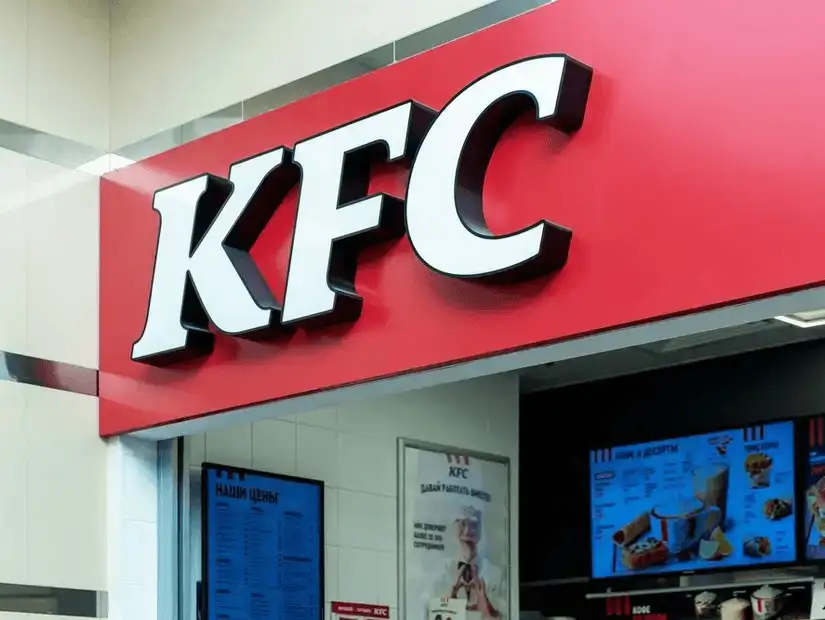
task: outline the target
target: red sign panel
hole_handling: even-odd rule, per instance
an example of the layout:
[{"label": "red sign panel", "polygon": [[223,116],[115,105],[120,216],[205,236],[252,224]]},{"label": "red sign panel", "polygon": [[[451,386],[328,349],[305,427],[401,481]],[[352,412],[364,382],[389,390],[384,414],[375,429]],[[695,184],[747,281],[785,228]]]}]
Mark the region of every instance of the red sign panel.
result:
[{"label": "red sign panel", "polygon": [[[174,422],[253,403],[281,399],[461,361],[818,284],[825,281],[825,209],[825,122],[825,59],[815,48],[825,22],[825,6],[815,0],[792,0],[767,10],[755,4],[701,0],[684,4],[645,0],[563,0],[548,6],[108,175],[101,183],[100,373],[101,434],[110,435]],[[573,233],[551,275],[509,284],[448,276],[432,268],[432,258],[450,256],[433,235],[419,255],[403,234],[362,249],[352,280],[362,306],[347,307],[349,323],[297,326],[271,339],[246,339],[219,333],[200,356],[159,367],[132,353],[146,326],[162,210],[152,203],[157,191],[211,173],[207,184],[227,200],[231,165],[282,146],[290,148],[342,125],[412,101],[412,108],[438,112],[473,81],[521,60],[563,54],[593,70],[582,128],[565,132],[536,121],[536,111],[527,110],[495,141],[483,185],[484,218],[491,234],[504,235],[547,221]],[[249,254],[275,299],[283,300],[296,220],[298,189],[294,186],[262,226]],[[385,193],[399,207],[408,193],[409,161],[371,165],[367,194]],[[427,170],[435,185],[443,181],[437,166],[414,165],[415,197],[428,196]],[[417,219],[416,231],[427,227],[428,219]],[[430,217],[434,236],[442,223]],[[289,284],[300,293],[302,281]]]},{"label": "red sign panel", "polygon": [[343,619],[344,617],[357,618],[375,618],[389,620],[390,610],[389,606],[383,605],[377,605],[362,603],[353,603],[333,601],[331,604],[331,613],[339,616]]}]

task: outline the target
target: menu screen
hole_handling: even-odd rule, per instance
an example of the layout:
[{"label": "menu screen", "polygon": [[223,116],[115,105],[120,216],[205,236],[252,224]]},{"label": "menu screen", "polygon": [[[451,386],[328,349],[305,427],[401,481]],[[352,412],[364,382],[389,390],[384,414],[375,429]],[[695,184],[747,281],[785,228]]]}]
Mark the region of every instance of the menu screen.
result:
[{"label": "menu screen", "polygon": [[203,506],[204,620],[323,620],[323,484],[319,483],[209,465],[205,465]]},{"label": "menu screen", "polygon": [[597,578],[793,562],[797,559],[794,511],[794,426],[790,421],[735,430],[593,451],[590,456],[591,502],[592,574]]},{"label": "menu screen", "polygon": [[807,559],[821,560],[825,558],[825,427],[825,419],[821,417],[809,419],[809,446],[806,476],[806,499],[807,513],[805,517],[806,553]]}]

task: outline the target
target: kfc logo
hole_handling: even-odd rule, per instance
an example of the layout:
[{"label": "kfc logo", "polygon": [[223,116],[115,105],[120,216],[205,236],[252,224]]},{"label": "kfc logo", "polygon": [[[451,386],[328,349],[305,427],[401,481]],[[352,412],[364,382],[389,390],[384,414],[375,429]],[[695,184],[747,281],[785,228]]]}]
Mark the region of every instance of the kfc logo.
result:
[{"label": "kfc logo", "polygon": [[449,477],[467,479],[469,475],[469,468],[454,467],[450,467],[448,473]]},{"label": "kfc logo", "polygon": [[[354,287],[358,255],[363,246],[407,235],[415,254],[430,270],[448,277],[505,283],[543,276],[565,266],[573,231],[544,219],[522,230],[494,236],[485,223],[482,201],[483,178],[494,149],[506,128],[525,110],[535,109],[537,119],[569,134],[582,126],[593,70],[566,55],[546,55],[517,61],[481,77],[456,95],[439,113],[410,100],[294,144],[294,148],[279,147],[231,165],[227,179],[205,174],[157,191],[152,206],[161,218],[145,327],[132,349],[132,360],[161,365],[211,351],[213,340],[210,323],[220,332],[241,338],[264,339],[293,328],[358,320],[363,302]],[[300,184],[284,299],[276,299],[248,253],[287,193]],[[376,161],[409,161],[410,172],[405,200],[382,194],[368,195],[370,166]]]},{"label": "kfc logo", "polygon": [[364,620],[371,619],[388,620],[390,615],[388,606],[359,603],[331,602],[331,610],[333,617],[339,620]]}]

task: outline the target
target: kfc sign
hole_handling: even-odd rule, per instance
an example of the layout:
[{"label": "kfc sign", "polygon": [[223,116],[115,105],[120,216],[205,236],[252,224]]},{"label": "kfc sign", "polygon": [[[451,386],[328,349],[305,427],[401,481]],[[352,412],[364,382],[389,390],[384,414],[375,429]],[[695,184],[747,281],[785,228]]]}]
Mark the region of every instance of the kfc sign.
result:
[{"label": "kfc sign", "polygon": [[[825,56],[809,53],[825,19],[825,3],[801,0],[783,4],[782,19],[790,27],[776,29],[776,15],[753,3],[573,0],[553,2],[104,175],[100,180],[99,359],[100,433],[106,437],[142,431],[163,439],[209,426],[205,418],[268,402],[281,413],[342,403],[336,390],[355,388],[359,398],[530,365],[617,345],[615,338],[587,344],[576,339],[822,285],[825,280],[825,210],[819,208],[825,186],[819,154],[825,138]],[[405,236],[356,254],[363,243],[403,231]],[[157,364],[210,349],[210,354],[170,368]],[[508,286],[491,286],[484,281],[547,274]],[[317,330],[294,327],[333,319],[352,321]],[[586,101],[586,119],[570,140],[548,123],[572,132],[580,125]],[[369,156],[396,162],[375,164],[366,183]],[[501,135],[502,128],[522,108],[527,110]],[[286,332],[277,342],[253,340]],[[592,72],[559,52],[595,67]],[[479,188],[484,177],[483,219]]]},{"label": "kfc sign", "polygon": [[353,603],[333,601],[331,604],[331,615],[338,620],[388,620],[390,617],[390,610],[389,606],[363,603]]},{"label": "kfc sign", "polygon": [[[542,220],[509,235],[492,235],[485,222],[481,195],[487,166],[503,131],[525,110],[535,109],[538,120],[569,134],[582,126],[593,70],[566,55],[543,55],[516,61],[486,74],[459,92],[439,113],[410,100],[286,147],[282,146],[232,164],[227,179],[206,173],[155,192],[153,207],[161,219],[144,331],[132,348],[132,360],[159,365],[210,352],[214,341],[209,324],[224,334],[254,340],[266,339],[297,327],[356,321],[361,316],[362,300],[354,286],[359,251],[367,245],[399,237],[406,232],[417,258],[433,271],[448,277],[505,283],[545,276],[566,264],[572,231],[560,224]],[[249,252],[288,192],[300,183],[284,299],[275,298]],[[379,161],[409,161],[410,175],[404,200],[384,194],[368,195],[370,166]]]}]

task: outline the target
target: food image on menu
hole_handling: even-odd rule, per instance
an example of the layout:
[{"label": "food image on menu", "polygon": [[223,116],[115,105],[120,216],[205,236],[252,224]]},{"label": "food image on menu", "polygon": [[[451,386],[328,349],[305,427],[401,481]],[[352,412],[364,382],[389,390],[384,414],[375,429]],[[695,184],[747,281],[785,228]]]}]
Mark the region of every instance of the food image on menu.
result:
[{"label": "food image on menu", "polygon": [[[591,515],[593,576],[597,578],[642,572],[654,573],[690,571],[719,566],[732,567],[763,563],[792,562],[796,560],[796,533],[793,507],[795,489],[793,424],[788,421],[769,425],[602,450],[591,454]],[[825,469],[820,494],[810,493],[809,505],[820,513],[821,537],[825,544]]]},{"label": "food image on menu", "polygon": [[770,555],[772,551],[770,539],[764,536],[756,536],[745,541],[743,549],[745,555],[754,558],[763,558]]},{"label": "food image on menu", "polygon": [[729,557],[733,551],[733,546],[725,535],[721,528],[717,527],[711,534],[710,539],[700,541],[699,553],[699,557],[705,560],[712,561],[720,560]]},{"label": "food image on menu", "polygon": [[645,512],[613,534],[613,540],[617,545],[624,546],[632,543],[650,529],[650,516],[648,512]]},{"label": "food image on menu", "polygon": [[721,463],[694,469],[690,474],[694,497],[682,497],[670,502],[655,505],[652,509],[640,515],[613,533],[612,541],[621,548],[621,562],[629,570],[639,570],[666,563],[671,555],[694,551],[701,559],[716,560],[730,555],[731,546],[722,529],[727,504],[729,468]]},{"label": "food image on menu", "polygon": [[771,480],[771,472],[773,464],[773,460],[770,455],[762,453],[754,453],[746,455],[744,467],[749,477],[753,488],[765,488],[770,486]]},{"label": "food image on menu", "polygon": [[669,552],[667,546],[660,540],[653,537],[645,537],[630,544],[622,548],[622,562],[628,569],[637,570],[646,568],[663,563],[669,558]]},{"label": "food image on menu", "polygon": [[725,557],[720,551],[720,544],[713,540],[703,540],[700,543],[699,548],[699,552],[698,554],[701,559],[709,561],[714,561],[719,560]]},{"label": "food image on menu", "polygon": [[766,501],[763,506],[763,513],[767,519],[774,521],[786,518],[793,513],[793,505],[790,500],[778,498],[773,498]]}]

